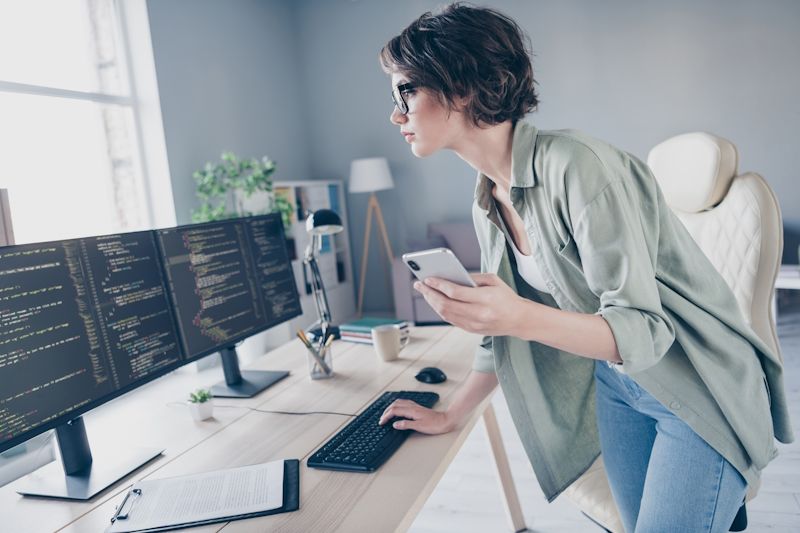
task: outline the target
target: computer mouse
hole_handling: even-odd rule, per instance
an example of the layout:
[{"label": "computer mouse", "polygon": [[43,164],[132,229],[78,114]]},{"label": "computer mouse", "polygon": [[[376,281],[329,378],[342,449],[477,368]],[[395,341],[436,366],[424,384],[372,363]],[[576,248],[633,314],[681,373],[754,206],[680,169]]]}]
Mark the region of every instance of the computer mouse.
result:
[{"label": "computer mouse", "polygon": [[447,377],[445,373],[441,370],[435,367],[426,367],[422,369],[417,373],[415,377],[418,381],[429,384],[435,384],[440,383],[446,381]]}]

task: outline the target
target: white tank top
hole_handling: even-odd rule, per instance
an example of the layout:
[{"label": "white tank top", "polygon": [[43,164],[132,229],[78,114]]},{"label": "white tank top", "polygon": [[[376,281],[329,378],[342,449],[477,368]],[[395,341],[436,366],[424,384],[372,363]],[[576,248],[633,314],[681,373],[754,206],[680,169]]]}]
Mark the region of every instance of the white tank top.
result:
[{"label": "white tank top", "polygon": [[[499,218],[502,230],[506,237],[506,239],[511,245],[516,261],[518,273],[529,285],[542,292],[549,293],[544,280],[532,255],[523,255],[516,246],[512,237],[506,226],[500,211],[499,205],[497,207],[498,220]],[[530,243],[532,249],[534,243]]]}]

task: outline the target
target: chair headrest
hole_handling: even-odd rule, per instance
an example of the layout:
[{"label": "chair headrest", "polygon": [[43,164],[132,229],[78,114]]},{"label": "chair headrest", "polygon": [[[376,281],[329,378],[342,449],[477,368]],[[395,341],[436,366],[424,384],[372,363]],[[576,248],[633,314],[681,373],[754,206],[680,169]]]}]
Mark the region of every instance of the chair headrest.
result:
[{"label": "chair headrest", "polygon": [[728,140],[704,132],[693,132],[672,137],[655,146],[648,154],[647,162],[660,186],[670,208],[689,213],[699,212],[713,207],[722,200],[737,172],[738,156],[735,146]]}]

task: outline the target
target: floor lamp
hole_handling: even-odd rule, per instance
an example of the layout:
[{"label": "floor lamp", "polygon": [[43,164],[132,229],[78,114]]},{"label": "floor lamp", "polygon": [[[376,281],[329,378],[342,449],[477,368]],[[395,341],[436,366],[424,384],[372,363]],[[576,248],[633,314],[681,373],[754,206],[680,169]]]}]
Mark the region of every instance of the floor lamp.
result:
[{"label": "floor lamp", "polygon": [[370,193],[366,218],[365,232],[361,263],[360,283],[358,297],[358,316],[362,317],[363,296],[365,284],[367,261],[370,237],[372,214],[375,213],[390,266],[394,257],[384,222],[381,209],[375,193],[376,191],[394,188],[394,184],[387,160],[383,158],[354,159],[351,163],[349,186],[349,193],[361,193],[366,192]]}]

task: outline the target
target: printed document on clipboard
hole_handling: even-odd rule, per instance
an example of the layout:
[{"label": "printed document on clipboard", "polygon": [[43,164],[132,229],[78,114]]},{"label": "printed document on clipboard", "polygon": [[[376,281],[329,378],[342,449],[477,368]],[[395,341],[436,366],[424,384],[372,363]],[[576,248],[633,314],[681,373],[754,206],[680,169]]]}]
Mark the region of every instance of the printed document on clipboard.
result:
[{"label": "printed document on clipboard", "polygon": [[132,486],[119,506],[110,526],[106,529],[106,533],[125,533],[143,531],[160,531],[266,514],[283,506],[284,474],[284,460],[209,472],[194,475],[139,481]]}]

